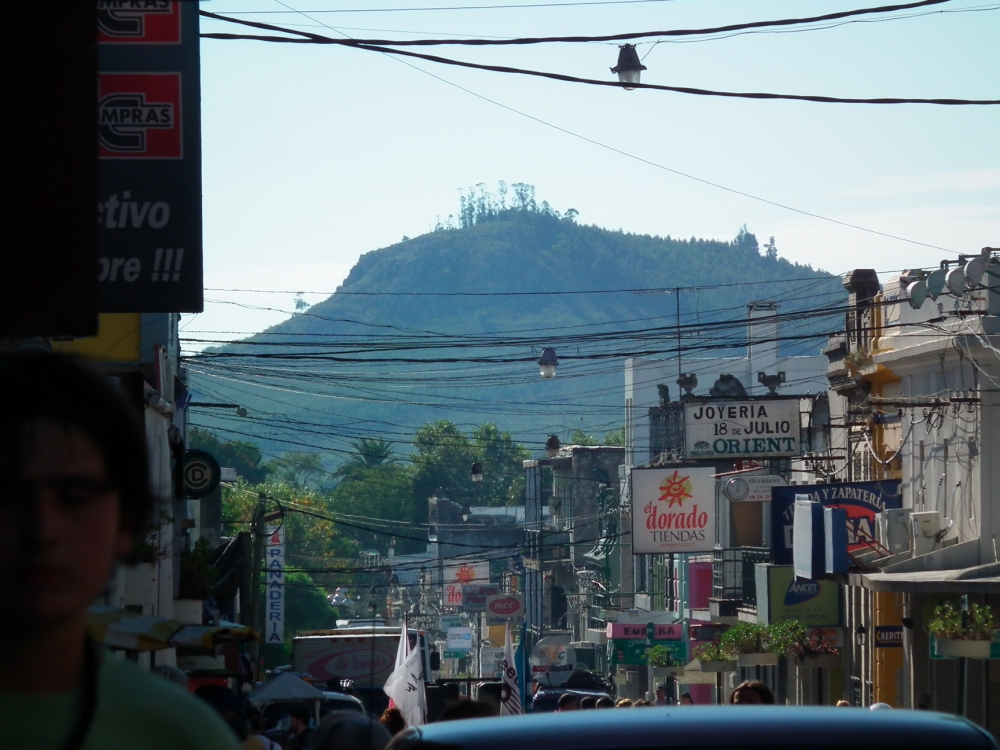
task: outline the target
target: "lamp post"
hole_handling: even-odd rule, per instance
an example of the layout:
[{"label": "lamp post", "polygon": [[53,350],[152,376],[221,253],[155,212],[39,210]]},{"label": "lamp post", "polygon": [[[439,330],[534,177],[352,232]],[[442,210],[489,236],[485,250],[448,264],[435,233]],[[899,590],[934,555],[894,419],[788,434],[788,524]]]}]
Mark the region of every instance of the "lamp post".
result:
[{"label": "lamp post", "polygon": [[619,47],[618,64],[610,70],[617,75],[625,90],[635,90],[635,84],[640,84],[641,71],[648,69],[640,61],[635,46],[631,44],[624,44]]}]

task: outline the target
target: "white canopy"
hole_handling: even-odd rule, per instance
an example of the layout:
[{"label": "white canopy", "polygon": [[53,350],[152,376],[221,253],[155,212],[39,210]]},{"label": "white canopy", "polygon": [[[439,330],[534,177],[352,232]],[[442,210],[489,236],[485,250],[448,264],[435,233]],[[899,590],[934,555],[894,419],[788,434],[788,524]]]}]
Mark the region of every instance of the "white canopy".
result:
[{"label": "white canopy", "polygon": [[283,673],[270,679],[254,689],[250,694],[249,699],[251,703],[261,705],[278,702],[322,701],[325,697],[322,692],[290,673]]}]

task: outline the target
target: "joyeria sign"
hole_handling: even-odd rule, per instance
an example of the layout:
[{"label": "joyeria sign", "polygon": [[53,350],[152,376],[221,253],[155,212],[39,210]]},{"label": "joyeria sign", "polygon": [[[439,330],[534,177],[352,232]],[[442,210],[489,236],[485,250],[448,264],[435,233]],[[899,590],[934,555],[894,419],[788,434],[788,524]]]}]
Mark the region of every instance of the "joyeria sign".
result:
[{"label": "joyeria sign", "polygon": [[684,467],[664,469],[633,469],[632,474],[632,540],[633,554],[655,554],[712,551],[715,543],[715,488],[714,469],[709,467]]}]

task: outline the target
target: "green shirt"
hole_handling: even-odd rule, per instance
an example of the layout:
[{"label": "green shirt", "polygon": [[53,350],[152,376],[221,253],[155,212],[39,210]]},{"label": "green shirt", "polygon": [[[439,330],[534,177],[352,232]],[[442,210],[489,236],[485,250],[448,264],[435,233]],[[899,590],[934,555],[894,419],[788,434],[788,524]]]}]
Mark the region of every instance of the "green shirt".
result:
[{"label": "green shirt", "polygon": [[[223,719],[208,705],[177,686],[142,670],[132,663],[106,654],[99,669],[96,713],[82,750],[165,750],[169,749],[202,750],[240,750],[239,741]],[[41,696],[0,693],[0,725],[3,729],[3,746],[23,750],[60,750],[74,728],[81,706],[80,689],[66,693]]]}]

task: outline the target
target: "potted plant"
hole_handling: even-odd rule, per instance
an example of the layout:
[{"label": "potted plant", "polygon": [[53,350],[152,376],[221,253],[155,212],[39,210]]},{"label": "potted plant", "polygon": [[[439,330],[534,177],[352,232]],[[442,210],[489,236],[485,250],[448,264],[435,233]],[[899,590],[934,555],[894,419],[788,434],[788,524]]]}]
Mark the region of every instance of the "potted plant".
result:
[{"label": "potted plant", "polygon": [[721,644],[735,654],[738,666],[742,667],[761,666],[773,666],[778,664],[780,653],[769,626],[757,623],[739,622],[723,634]]},{"label": "potted plant", "polygon": [[647,663],[652,667],[653,677],[660,678],[681,674],[685,671],[683,664],[674,658],[673,652],[668,646],[662,645],[657,645],[647,649],[646,654]]},{"label": "potted plant", "polygon": [[967,611],[956,610],[950,601],[935,607],[935,618],[929,623],[928,628],[935,638],[938,655],[943,656],[974,658],[989,658],[991,650],[994,630],[999,626],[988,605],[972,604]]},{"label": "potted plant", "polygon": [[772,633],[777,645],[786,656],[793,657],[800,667],[808,669],[833,668],[840,666],[841,662],[838,650],[823,642],[822,634],[817,633],[813,638],[809,637],[807,629],[796,619],[772,625]]},{"label": "potted plant", "polygon": [[693,660],[690,665],[693,670],[704,672],[721,672],[736,671],[737,667],[733,653],[727,648],[722,646],[719,640],[711,643],[705,643],[695,648],[692,654]]}]

